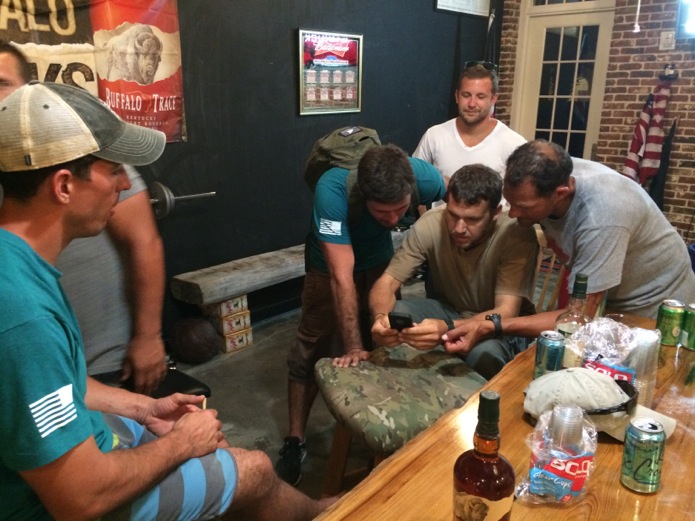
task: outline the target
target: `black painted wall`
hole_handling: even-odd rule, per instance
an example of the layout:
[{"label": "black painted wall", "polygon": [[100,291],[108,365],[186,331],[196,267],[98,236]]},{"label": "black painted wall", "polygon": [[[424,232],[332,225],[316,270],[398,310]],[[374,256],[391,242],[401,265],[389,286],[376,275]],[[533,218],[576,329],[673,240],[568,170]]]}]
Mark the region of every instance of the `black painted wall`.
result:
[{"label": "black painted wall", "polygon": [[[425,129],[454,115],[453,90],[461,63],[483,58],[487,19],[436,10],[434,0],[212,0],[178,2],[184,78],[184,95],[188,142],[169,144],[161,159],[142,171],[147,180],[164,182],[176,195],[216,191],[215,198],[184,202],[158,223],[165,245],[168,276],[302,243],[308,230],[312,194],[302,179],[303,164],[314,140],[337,126],[360,124],[378,129],[382,142],[398,144],[411,154]],[[363,97],[361,113],[298,116],[298,28],[363,35]],[[256,309],[273,306],[276,300],[298,299],[298,282],[286,284],[284,291],[268,291],[252,297]],[[165,333],[177,318],[195,311],[167,296],[165,307]]]}]

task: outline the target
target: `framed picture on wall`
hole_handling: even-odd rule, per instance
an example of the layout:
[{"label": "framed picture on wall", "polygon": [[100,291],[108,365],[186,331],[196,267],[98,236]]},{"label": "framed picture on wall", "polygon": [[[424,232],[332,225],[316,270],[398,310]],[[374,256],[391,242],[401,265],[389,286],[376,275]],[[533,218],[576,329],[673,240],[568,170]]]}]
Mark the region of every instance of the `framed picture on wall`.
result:
[{"label": "framed picture on wall", "polygon": [[362,35],[343,34],[299,29],[299,97],[300,115],[306,115],[361,111],[362,49]]}]

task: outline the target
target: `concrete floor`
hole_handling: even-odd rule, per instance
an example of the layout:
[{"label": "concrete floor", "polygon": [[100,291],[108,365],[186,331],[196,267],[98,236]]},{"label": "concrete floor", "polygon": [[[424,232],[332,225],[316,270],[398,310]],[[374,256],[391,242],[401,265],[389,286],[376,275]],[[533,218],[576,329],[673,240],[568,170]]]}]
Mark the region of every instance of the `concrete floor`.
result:
[{"label": "concrete floor", "polygon": [[[286,358],[288,349],[295,338],[300,313],[298,309],[253,325],[253,345],[236,353],[222,354],[207,362],[196,366],[178,364],[178,368],[206,383],[213,390],[207,406],[217,409],[227,440],[234,446],[249,449],[256,449],[266,452],[274,463],[288,429],[287,394],[287,373]],[[303,479],[297,487],[312,498],[320,497],[334,430],[335,421],[319,394],[313,407],[307,428],[306,440],[308,453],[302,467]],[[370,453],[357,442],[353,442],[348,468],[359,468],[369,463]],[[404,287],[403,296],[420,296],[424,294],[424,284],[416,280]]]}]

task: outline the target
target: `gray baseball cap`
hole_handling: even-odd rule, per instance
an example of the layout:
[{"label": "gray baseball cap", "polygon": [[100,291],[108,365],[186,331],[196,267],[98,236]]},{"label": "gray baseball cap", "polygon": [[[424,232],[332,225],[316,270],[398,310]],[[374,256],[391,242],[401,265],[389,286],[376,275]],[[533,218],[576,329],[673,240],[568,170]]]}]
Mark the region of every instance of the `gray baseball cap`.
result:
[{"label": "gray baseball cap", "polygon": [[163,152],[166,141],[165,134],[159,131],[124,122],[107,105],[84,89],[63,84],[31,82],[15,91],[0,103],[0,170],[5,172],[33,170],[65,163],[91,154],[101,159],[123,164],[144,165],[154,162]]}]

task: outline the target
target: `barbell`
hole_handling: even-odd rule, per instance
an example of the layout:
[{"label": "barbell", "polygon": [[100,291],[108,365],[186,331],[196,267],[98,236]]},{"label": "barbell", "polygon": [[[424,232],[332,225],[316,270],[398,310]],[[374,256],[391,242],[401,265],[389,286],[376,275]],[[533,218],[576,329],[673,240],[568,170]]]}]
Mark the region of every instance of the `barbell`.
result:
[{"label": "barbell", "polygon": [[216,192],[210,192],[179,196],[174,196],[171,190],[166,186],[159,182],[154,182],[149,185],[150,202],[156,218],[160,219],[168,215],[174,208],[176,202],[180,201],[211,197],[216,195]]}]

